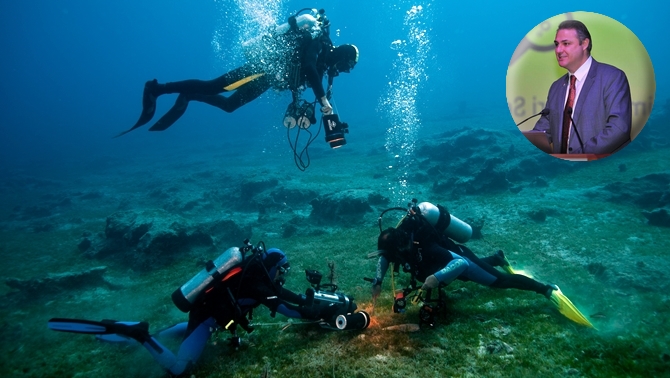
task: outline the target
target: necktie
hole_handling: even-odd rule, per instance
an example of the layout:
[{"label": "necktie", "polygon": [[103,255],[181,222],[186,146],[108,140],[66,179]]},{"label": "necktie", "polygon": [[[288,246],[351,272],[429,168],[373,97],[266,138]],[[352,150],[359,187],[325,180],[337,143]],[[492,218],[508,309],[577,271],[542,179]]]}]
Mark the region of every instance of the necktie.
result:
[{"label": "necktie", "polygon": [[575,95],[575,86],[576,78],[574,75],[570,75],[570,85],[568,97],[564,110],[563,119],[562,131],[561,148],[561,153],[565,154],[567,151],[568,139],[571,121],[571,113],[567,110],[573,108],[573,106]]}]

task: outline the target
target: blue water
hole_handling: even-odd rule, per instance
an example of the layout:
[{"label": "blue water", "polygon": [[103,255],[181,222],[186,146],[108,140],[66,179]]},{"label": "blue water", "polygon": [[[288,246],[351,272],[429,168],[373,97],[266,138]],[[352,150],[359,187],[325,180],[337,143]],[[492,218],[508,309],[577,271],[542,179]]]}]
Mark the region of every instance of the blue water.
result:
[{"label": "blue water", "polygon": [[[226,114],[203,105],[191,106],[186,115],[170,130],[160,135],[140,129],[121,139],[109,138],[134,123],[140,112],[141,91],[144,81],[155,78],[162,82],[193,78],[212,79],[240,63],[237,46],[240,12],[234,2],[122,1],[111,3],[76,1],[42,2],[1,2],[0,7],[1,27],[0,94],[0,156],[3,168],[35,160],[57,162],[60,157],[87,158],[101,154],[129,154],[139,150],[161,154],[174,143],[198,145],[204,141],[245,140],[262,136],[274,141],[281,132],[268,135],[269,127],[279,124],[288,97],[278,100],[269,96],[244,107],[234,114]],[[669,97],[670,78],[666,67],[670,66],[664,27],[670,8],[660,0],[637,5],[622,1],[589,1],[526,5],[522,1],[491,2],[474,5],[469,2],[436,2],[424,5],[430,14],[431,23],[428,33],[432,47],[425,68],[429,80],[422,85],[417,98],[417,110],[424,119],[432,119],[464,109],[471,114],[506,112],[505,79],[508,62],[515,47],[527,32],[544,19],[563,12],[581,10],[602,13],[623,23],[644,43],[655,67],[657,87],[656,106]],[[304,6],[326,7],[334,29],[341,29],[340,37],[333,37],[335,44],[354,43],[360,48],[360,61],[353,73],[336,78],[334,98],[339,110],[355,128],[374,130],[385,127],[376,121],[382,116],[377,106],[390,80],[394,55],[390,42],[407,36],[403,26],[404,13],[416,2],[378,2],[373,6],[354,1],[312,2],[285,1],[280,7],[283,17]],[[212,41],[215,31],[230,35],[229,41],[222,38],[221,54],[213,50]],[[172,106],[172,98],[160,98],[157,115]],[[351,141],[363,135],[352,128]]]},{"label": "blue water", "polygon": [[[0,202],[0,254],[3,274],[23,278],[84,268],[104,263],[80,257],[76,246],[84,232],[101,233],[107,214],[127,206],[139,211],[156,208],[171,216],[224,219],[234,212],[241,224],[254,224],[255,237],[266,235],[295,247],[301,245],[300,235],[281,240],[274,226],[294,214],[272,214],[274,223],[263,229],[260,212],[230,203],[237,193],[238,165],[252,177],[287,175],[288,186],[303,187],[324,194],[361,186],[391,199],[391,206],[400,206],[412,196],[428,196],[432,182],[413,183],[413,174],[433,163],[416,160],[415,148],[422,137],[469,125],[502,131],[517,131],[507,105],[505,82],[508,64],[517,45],[535,25],[562,12],[585,11],[601,13],[626,25],[645,46],[655,69],[656,93],[652,117],[658,116],[670,95],[670,59],[666,27],[670,6],[666,1],[631,2],[618,0],[545,2],[453,1],[239,1],[118,0],[113,2],[74,0],[48,1],[0,1],[0,193],[7,197]],[[239,42],[252,35],[260,18],[276,14],[278,24],[303,7],[325,8],[331,23],[331,37],[335,45],[353,43],[360,49],[359,63],[352,72],[335,78],[333,101],[338,115],[350,125],[347,146],[333,153],[319,136],[311,150],[312,164],[307,174],[297,173],[281,121],[291,96],[271,91],[231,114],[201,103],[191,103],[185,115],[165,132],[148,132],[149,124],[119,138],[112,137],[133,125],[140,114],[143,83],[155,77],[160,83],[189,79],[213,79],[244,63]],[[656,253],[666,245],[667,228],[649,227],[636,206],[624,204],[606,214],[580,191],[609,184],[607,177],[624,176],[627,183],[636,176],[613,160],[603,175],[577,172],[575,181],[551,181],[558,190],[538,200],[537,207],[550,199],[559,206],[566,197],[578,204],[575,212],[557,212],[574,236],[557,238],[556,253],[542,235],[520,247],[520,260],[530,264],[536,250],[543,250],[544,273],[569,280],[572,263],[580,273],[588,262],[570,242],[582,238],[590,253],[603,255],[604,263],[621,248],[627,253],[648,252],[647,267],[654,264]],[[494,241],[507,246],[517,243],[508,234],[524,239],[519,224],[536,233],[554,224],[524,224],[528,201],[508,193],[504,204],[474,196],[453,199],[457,210],[487,220]],[[136,308],[112,308],[108,316],[154,317],[166,322],[186,316],[165,310],[156,315],[150,305],[135,302]],[[65,240],[23,227],[39,228],[46,216],[25,220],[15,218],[24,210],[39,210],[42,205],[55,209],[48,216]],[[47,312],[25,316],[38,320],[16,328],[34,344],[42,340]],[[151,196],[152,192],[175,198],[173,209],[197,197],[212,202],[195,212],[171,210]],[[667,170],[665,161],[636,163],[634,159],[625,162],[647,174]],[[590,296],[589,284],[579,288],[583,275],[570,282],[584,306]],[[160,96],[154,122],[172,106],[176,95]],[[331,250],[343,249],[330,234],[330,224],[321,231]],[[620,333],[632,323],[598,320]],[[22,356],[21,367],[31,362],[21,346],[5,348]],[[155,289],[154,307],[165,306],[167,295]],[[0,308],[4,317],[23,318],[23,311]],[[367,233],[376,234],[375,215],[367,214]],[[1,316],[2,342],[13,337]],[[104,312],[96,309],[77,308],[71,316]],[[395,44],[412,37],[418,29],[422,43]],[[371,242],[355,251],[374,249],[376,235],[362,237]],[[175,286],[161,276],[147,286]],[[189,256],[180,268],[189,273],[196,258]],[[63,198],[72,200],[75,209],[53,204]],[[54,356],[66,355],[80,346],[71,344]],[[117,266],[110,275],[117,279],[128,272]],[[407,11],[420,4],[422,10],[409,20]],[[594,300],[592,312],[602,311],[604,300]],[[294,213],[308,218],[307,203]],[[666,336],[654,341],[667,350]],[[136,360],[151,364],[149,356],[143,354]],[[135,284],[145,277],[128,273]],[[133,292],[119,294],[141,302]],[[49,334],[51,346],[63,340]],[[33,251],[25,260],[17,250]],[[366,154],[373,156],[371,166],[366,166]],[[254,15],[253,2],[264,12]],[[496,214],[499,206],[512,214]],[[583,213],[586,220],[572,221]],[[92,196],[91,203],[79,197]],[[611,246],[602,240],[617,240]]]}]

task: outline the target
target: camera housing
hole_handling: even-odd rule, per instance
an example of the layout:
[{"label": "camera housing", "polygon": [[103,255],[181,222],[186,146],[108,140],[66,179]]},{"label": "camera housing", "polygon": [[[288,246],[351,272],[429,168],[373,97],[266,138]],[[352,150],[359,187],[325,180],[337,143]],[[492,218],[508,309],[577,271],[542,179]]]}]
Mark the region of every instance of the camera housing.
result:
[{"label": "camera housing", "polygon": [[318,324],[323,328],[338,330],[359,329],[367,328],[370,322],[370,318],[368,314],[363,311],[355,312],[357,308],[354,298],[337,291],[337,285],[333,284],[321,284],[322,274],[315,270],[305,270],[306,278],[312,286],[306,290],[306,298],[308,305],[312,307],[321,319]]},{"label": "camera housing", "polygon": [[339,120],[339,116],[336,114],[323,115],[323,121],[325,134],[325,140],[329,143],[331,148],[335,149],[341,147],[346,144],[346,140],[344,134],[349,132],[348,128],[348,124]]}]

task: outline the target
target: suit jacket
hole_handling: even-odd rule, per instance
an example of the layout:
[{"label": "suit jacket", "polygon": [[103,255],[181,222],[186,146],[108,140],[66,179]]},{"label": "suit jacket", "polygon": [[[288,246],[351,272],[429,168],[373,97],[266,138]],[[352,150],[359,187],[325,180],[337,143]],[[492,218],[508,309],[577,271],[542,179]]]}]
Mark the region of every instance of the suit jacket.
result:
[{"label": "suit jacket", "polygon": [[[573,107],[572,117],[574,121],[567,152],[571,154],[581,153],[598,154],[607,154],[615,152],[630,142],[630,138],[632,119],[632,110],[630,90],[627,78],[624,72],[613,66],[597,62],[594,58],[584,82],[577,102]],[[541,117],[533,129],[548,133],[553,144],[553,153],[561,153],[560,148],[562,140],[562,128],[567,89],[569,84],[569,75],[565,74],[551,85],[545,107],[549,110],[549,114]]]}]

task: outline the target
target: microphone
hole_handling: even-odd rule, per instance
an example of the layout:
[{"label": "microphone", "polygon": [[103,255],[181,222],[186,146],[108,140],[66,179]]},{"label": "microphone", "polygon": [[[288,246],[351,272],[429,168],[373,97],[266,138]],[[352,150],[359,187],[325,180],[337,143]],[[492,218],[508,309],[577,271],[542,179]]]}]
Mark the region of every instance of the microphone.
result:
[{"label": "microphone", "polygon": [[568,107],[566,110],[570,118],[571,122],[571,124],[577,136],[581,147],[582,153],[584,153],[584,146],[581,138],[578,132],[576,123],[574,121],[573,116],[572,118],[573,109],[572,107]]},{"label": "microphone", "polygon": [[542,111],[529,117],[517,124],[517,126],[519,126],[530,119],[535,117],[539,115],[546,116],[550,113],[550,110],[546,108],[545,107]]}]

